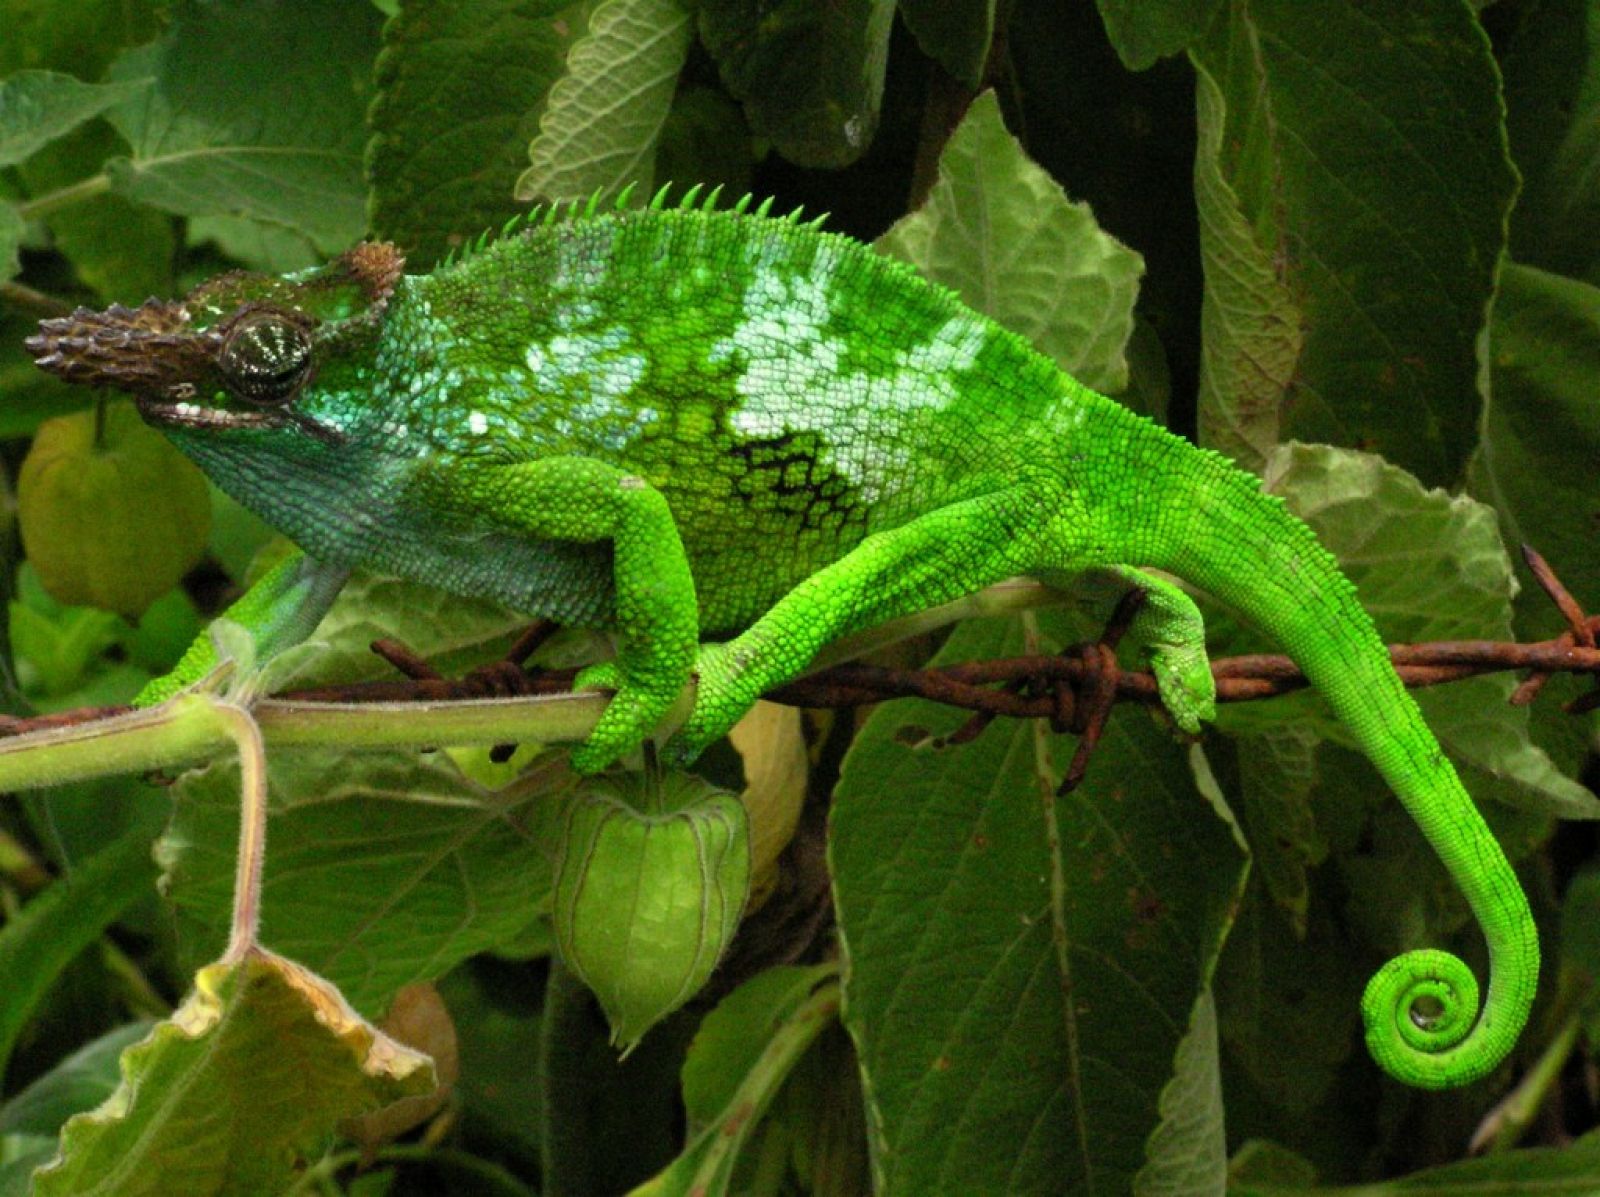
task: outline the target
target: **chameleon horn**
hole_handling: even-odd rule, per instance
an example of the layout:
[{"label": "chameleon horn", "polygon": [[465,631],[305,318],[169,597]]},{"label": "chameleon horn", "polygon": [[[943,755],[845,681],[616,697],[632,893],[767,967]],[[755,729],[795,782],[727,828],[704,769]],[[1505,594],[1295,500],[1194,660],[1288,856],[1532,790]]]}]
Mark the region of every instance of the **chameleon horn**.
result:
[{"label": "chameleon horn", "polygon": [[139,395],[164,396],[169,386],[178,380],[202,377],[214,359],[213,337],[187,330],[189,316],[182,306],[150,299],[136,309],[117,303],[100,312],[81,307],[67,316],[41,320],[38,333],[24,340],[24,346],[40,368],[71,383],[110,387]]}]

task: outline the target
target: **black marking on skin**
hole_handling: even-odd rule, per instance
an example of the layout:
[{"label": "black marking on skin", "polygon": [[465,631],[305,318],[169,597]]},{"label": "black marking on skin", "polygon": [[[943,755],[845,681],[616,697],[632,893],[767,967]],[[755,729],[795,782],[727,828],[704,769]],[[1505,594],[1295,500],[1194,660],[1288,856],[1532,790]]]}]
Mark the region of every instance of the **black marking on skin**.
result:
[{"label": "black marking on skin", "polygon": [[733,494],[751,506],[769,503],[777,512],[797,520],[801,531],[841,531],[853,521],[865,525],[866,514],[849,482],[834,470],[822,466],[814,436],[808,437],[812,444],[801,444],[799,434],[787,432],[771,437],[733,440],[728,452],[743,467],[732,476]]}]

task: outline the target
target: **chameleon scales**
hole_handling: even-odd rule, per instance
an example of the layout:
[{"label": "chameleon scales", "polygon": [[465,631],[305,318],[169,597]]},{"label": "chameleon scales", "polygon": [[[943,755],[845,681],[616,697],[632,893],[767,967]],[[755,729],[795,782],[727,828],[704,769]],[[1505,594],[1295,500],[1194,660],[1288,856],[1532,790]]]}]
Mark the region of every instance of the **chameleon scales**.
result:
[{"label": "chameleon scales", "polygon": [[[1469,901],[1488,941],[1490,982],[1481,1010],[1476,977],[1460,959],[1436,949],[1404,952],[1373,976],[1362,999],[1370,1051],[1386,1071],[1412,1085],[1445,1088],[1484,1076],[1508,1053],[1529,1013],[1539,968],[1536,930],[1517,879],[1395,672],[1353,588],[1311,532],[1249,475],[1080,385],[1023,341],[902,265],[842,236],[741,203],[722,210],[690,193],[679,205],[553,211],[426,275],[407,276],[394,246],[365,242],[322,267],[280,278],[237,271],[202,284],[182,300],[47,319],[27,344],[39,366],[69,381],[131,391],[141,412],[222,487],[303,549],[262,578],[228,613],[254,635],[261,660],[310,634],[353,566],[369,567],[613,635],[616,658],[580,673],[577,686],[615,691],[591,735],[572,752],[576,769],[594,773],[641,746],[693,674],[699,681],[692,715],[661,750],[668,763],[687,763],[728,730],[762,692],[796,675],[828,641],[1022,574],[1054,583],[1086,570],[1112,570],[1148,595],[1130,634],[1146,653],[1173,721],[1190,732],[1213,713],[1214,691],[1198,608],[1153,566],[1213,593],[1282,642],[1414,816]],[[205,636],[139,699],[154,703],[204,676],[216,653]]]}]

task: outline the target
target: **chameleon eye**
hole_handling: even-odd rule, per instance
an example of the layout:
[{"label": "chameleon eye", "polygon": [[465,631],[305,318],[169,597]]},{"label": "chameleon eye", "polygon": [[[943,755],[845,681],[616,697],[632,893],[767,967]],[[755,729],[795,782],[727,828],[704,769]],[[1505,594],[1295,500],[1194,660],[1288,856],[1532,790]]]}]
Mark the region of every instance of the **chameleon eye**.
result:
[{"label": "chameleon eye", "polygon": [[311,364],[311,342],[307,331],[299,325],[273,313],[261,313],[245,318],[229,332],[218,361],[230,392],[243,401],[263,406],[284,404],[292,399],[306,378]]}]

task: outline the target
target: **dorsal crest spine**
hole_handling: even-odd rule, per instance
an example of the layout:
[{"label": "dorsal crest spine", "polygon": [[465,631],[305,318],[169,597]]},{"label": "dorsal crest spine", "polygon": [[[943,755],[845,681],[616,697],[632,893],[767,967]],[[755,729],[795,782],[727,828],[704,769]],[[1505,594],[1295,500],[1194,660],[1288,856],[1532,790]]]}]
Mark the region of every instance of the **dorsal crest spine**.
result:
[{"label": "dorsal crest spine", "polygon": [[[774,196],[763,197],[758,203],[753,193],[744,192],[732,204],[722,204],[724,186],[719,183],[707,190],[702,182],[691,185],[674,201],[668,197],[674,185],[671,181],[659,187],[639,209],[632,206],[638,183],[630,181],[609,203],[603,202],[604,189],[598,189],[585,198],[536,205],[511,217],[497,230],[490,228],[450,249],[434,268],[443,269],[458,265],[482,253],[489,246],[535,228],[611,217],[613,213],[687,211],[708,213],[718,211],[761,219],[773,219]],[[819,230],[828,218],[828,212],[804,220],[804,205],[800,205],[777,218],[798,227]]]}]

